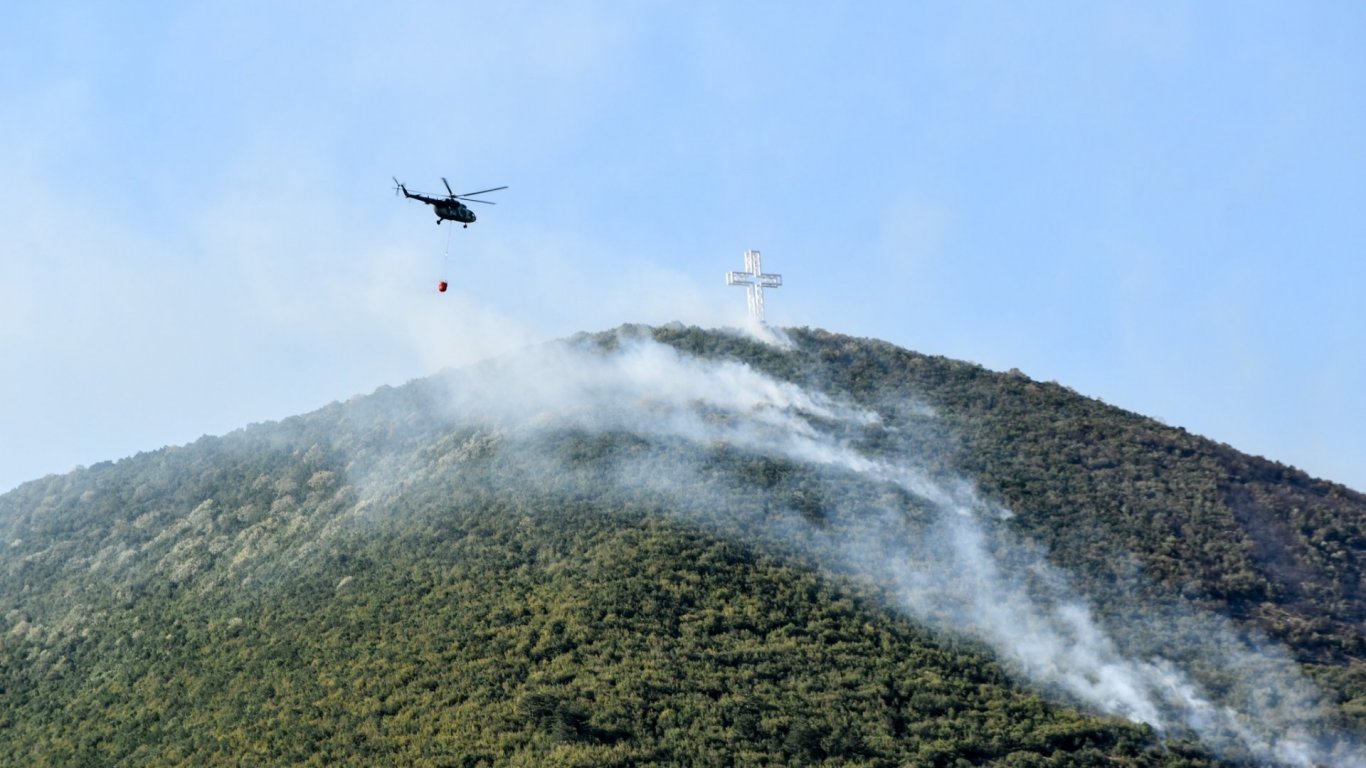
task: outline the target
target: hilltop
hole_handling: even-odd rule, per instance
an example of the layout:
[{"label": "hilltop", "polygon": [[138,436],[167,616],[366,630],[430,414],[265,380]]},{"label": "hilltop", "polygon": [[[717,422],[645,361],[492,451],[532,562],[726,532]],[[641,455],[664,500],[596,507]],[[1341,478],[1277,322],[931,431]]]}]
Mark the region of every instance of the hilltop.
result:
[{"label": "hilltop", "polygon": [[1027,377],[812,329],[790,329],[778,345],[735,334],[672,326],[588,334],[269,423],[28,483],[0,497],[0,752],[29,764],[536,764],[1181,765],[1355,760],[1350,734],[1366,731],[1361,553],[1366,496],[1296,470]]}]

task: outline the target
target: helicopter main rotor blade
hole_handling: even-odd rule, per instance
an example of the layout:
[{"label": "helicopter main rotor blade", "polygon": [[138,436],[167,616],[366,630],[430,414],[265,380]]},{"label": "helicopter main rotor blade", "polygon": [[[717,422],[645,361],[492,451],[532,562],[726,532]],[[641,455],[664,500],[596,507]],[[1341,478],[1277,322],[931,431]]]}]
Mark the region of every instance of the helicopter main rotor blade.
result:
[{"label": "helicopter main rotor blade", "polygon": [[480,199],[468,198],[461,196],[457,196],[457,198],[466,202],[474,202],[492,205],[497,204],[491,201],[482,200]]},{"label": "helicopter main rotor blade", "polygon": [[448,182],[445,177],[442,177],[442,181],[449,193],[452,198],[457,197],[453,192]]},{"label": "helicopter main rotor blade", "polygon": [[472,196],[500,190],[507,189],[507,185],[498,187],[469,193],[464,193],[455,196],[459,198],[466,198]]}]

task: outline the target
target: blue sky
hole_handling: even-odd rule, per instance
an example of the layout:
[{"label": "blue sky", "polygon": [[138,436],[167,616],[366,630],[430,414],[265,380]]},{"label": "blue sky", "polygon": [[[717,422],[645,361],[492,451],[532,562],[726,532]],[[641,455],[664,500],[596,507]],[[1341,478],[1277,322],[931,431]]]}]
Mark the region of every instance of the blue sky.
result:
[{"label": "blue sky", "polygon": [[[631,322],[742,325],[745,296],[722,280],[755,247],[786,285],[767,295],[768,320],[884,339],[911,349],[1023,372],[1358,489],[1366,489],[1366,268],[1366,47],[1366,6],[1351,2],[882,3],[758,2],[393,3],[19,2],[7,4],[0,30],[0,360],[0,491],[33,478],[294,414],[549,338]],[[427,207],[392,196],[390,177],[435,192],[443,175],[460,191],[508,184],[467,231],[435,226]]]}]

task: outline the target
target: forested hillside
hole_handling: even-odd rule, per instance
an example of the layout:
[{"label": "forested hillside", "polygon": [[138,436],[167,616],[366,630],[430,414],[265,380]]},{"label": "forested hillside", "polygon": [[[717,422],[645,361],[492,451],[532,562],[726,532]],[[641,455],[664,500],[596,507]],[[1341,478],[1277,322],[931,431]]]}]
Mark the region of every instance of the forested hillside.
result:
[{"label": "forested hillside", "polygon": [[1303,473],[1077,395],[1062,386],[815,330],[791,330],[789,346],[689,327],[633,328],[575,339],[331,405],[313,413],[34,481],[0,498],[0,751],[21,765],[1158,765],[1351,763],[1366,714],[1361,560],[1366,497]]}]

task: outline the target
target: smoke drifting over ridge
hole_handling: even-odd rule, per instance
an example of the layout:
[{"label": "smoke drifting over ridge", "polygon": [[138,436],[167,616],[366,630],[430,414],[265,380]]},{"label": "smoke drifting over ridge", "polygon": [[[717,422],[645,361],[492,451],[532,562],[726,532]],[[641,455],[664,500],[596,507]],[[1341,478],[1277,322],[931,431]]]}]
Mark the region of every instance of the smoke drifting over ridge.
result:
[{"label": "smoke drifting over ridge", "polygon": [[[880,585],[900,610],[933,627],[988,644],[1016,675],[1053,694],[1104,713],[1146,723],[1165,735],[1194,735],[1207,746],[1237,758],[1279,765],[1366,765],[1366,757],[1345,737],[1324,738],[1326,713],[1318,692],[1286,654],[1264,640],[1246,638],[1223,619],[1177,605],[1143,605],[1135,595],[1124,615],[1101,616],[1043,550],[1010,532],[1010,511],[978,496],[968,479],[943,476],[918,467],[914,455],[878,452],[862,447],[868,438],[899,431],[873,410],[765,374],[737,361],[695,359],[648,338],[622,335],[609,350],[570,343],[548,345],[454,374],[448,404],[455,422],[486,427],[503,435],[508,461],[553,461],[537,455],[536,436],[550,430],[636,435],[649,440],[690,444],[705,450],[779,458],[821,473],[830,482],[855,482],[884,490],[870,495],[890,501],[860,515],[857,525],[812,523],[796,513],[779,514],[759,523],[766,534],[800,546],[828,567]],[[671,497],[683,515],[727,507],[726,497],[696,499],[699,469],[671,452],[633,458],[613,468],[611,482]]]}]

